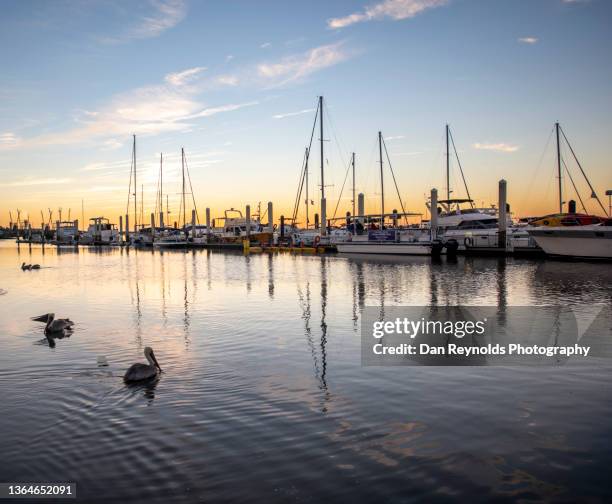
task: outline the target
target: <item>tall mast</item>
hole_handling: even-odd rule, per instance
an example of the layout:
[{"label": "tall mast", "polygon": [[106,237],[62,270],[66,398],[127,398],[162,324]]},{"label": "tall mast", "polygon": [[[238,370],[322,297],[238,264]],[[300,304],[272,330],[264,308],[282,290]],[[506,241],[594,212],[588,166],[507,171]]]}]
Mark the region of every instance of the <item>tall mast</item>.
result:
[{"label": "tall mast", "polygon": [[160,207],[160,211],[163,215],[163,153],[160,153],[160,190],[159,197]]},{"label": "tall mast", "polygon": [[323,200],[325,197],[324,170],[324,141],[323,110],[323,96],[319,96],[320,124],[320,150],[321,184],[321,196]]},{"label": "tall mast", "polygon": [[185,191],[185,177],[184,156],[184,148],[181,149],[182,161],[182,192],[183,214],[183,230],[185,229],[186,225],[186,207],[185,202],[186,204]]},{"label": "tall mast", "polygon": [[381,192],[381,213],[382,217],[381,226],[382,227],[384,220],[384,212],[385,214],[384,205],[384,183],[383,168],[382,145],[382,132],[380,131],[378,132],[379,148],[379,154],[380,170]]},{"label": "tall mast", "polygon": [[133,138],[133,158],[134,180],[134,232],[138,231],[137,230],[137,222],[138,218],[137,205],[137,185],[136,172],[137,174],[136,167],[136,136],[134,133]]},{"label": "tall mast", "polygon": [[353,234],[356,234],[356,224],[355,207],[356,203],[355,198],[355,190],[356,192],[355,183],[355,154],[353,151],[352,156],[352,176],[353,180],[352,195],[352,214]]},{"label": "tall mast", "polygon": [[557,152],[558,183],[559,205],[559,212],[562,213],[563,211],[562,186],[562,182],[561,175],[562,177],[561,166],[560,141],[559,132],[560,127],[558,122],[556,122],[555,125],[556,132]]},{"label": "tall mast", "polygon": [[309,186],[309,169],[308,165],[309,159],[309,149],[310,148],[306,147],[305,154],[305,172],[306,194],[306,202],[305,200],[306,208],[306,229],[310,228],[309,227]]},{"label": "tall mast", "polygon": [[450,125],[446,124],[446,168],[447,196],[447,200],[450,200],[450,164],[449,141],[449,126]]}]

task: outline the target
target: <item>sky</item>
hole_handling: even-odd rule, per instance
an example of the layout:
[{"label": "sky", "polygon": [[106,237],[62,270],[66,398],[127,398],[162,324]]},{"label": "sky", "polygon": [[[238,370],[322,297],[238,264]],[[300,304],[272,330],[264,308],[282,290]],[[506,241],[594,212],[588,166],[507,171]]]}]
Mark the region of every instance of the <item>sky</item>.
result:
[{"label": "sky", "polygon": [[[36,225],[53,215],[80,219],[103,215],[118,223],[118,215],[126,214],[133,133],[136,137],[138,192],[142,194],[144,216],[154,210],[161,152],[163,156],[164,186],[173,219],[177,219],[181,187],[181,148],[184,148],[199,214],[208,206],[217,217],[226,209],[275,203],[275,216],[292,214],[305,148],[310,140],[318,95],[324,95],[325,182],[329,216],[351,210],[352,177],[345,181],[352,151],[356,159],[356,191],[365,193],[367,213],[381,211],[377,135],[382,132],[405,210],[426,213],[425,203],[432,187],[446,194],[445,124],[449,123],[471,196],[478,205],[496,203],[499,179],[508,181],[508,199],[515,217],[554,213],[558,207],[554,122],[559,121],[580,162],[607,210],[606,190],[612,188],[610,155],[612,104],[612,2],[605,0],[400,0],[287,2],[283,1],[149,0],[3,1],[0,30],[0,225],[16,219],[18,209]],[[588,211],[599,210],[566,145],[561,146],[562,156]],[[310,159],[309,190],[316,212],[320,193],[320,161],[317,143]],[[383,160],[386,210],[400,207],[387,158]],[[454,197],[466,196],[458,166],[452,153],[450,188]],[[564,167],[564,201],[576,196]]]}]

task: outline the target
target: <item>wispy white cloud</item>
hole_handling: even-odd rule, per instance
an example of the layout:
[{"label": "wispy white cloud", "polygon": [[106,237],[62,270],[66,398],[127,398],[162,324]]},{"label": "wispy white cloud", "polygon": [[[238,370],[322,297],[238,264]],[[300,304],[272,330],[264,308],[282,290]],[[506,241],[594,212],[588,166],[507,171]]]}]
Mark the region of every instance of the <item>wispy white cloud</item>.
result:
[{"label": "wispy white cloud", "polygon": [[315,109],[311,108],[309,109],[305,109],[298,111],[285,113],[277,114],[273,116],[271,116],[275,119],[282,119],[286,118],[300,115],[309,113],[314,112]]},{"label": "wispy white cloud", "polygon": [[357,23],[388,18],[395,20],[399,20],[412,18],[429,9],[446,5],[449,0],[385,0],[379,3],[368,6],[362,11],[355,12],[343,17],[333,18],[327,21],[328,27],[332,29],[337,29],[346,27]]},{"label": "wispy white cloud", "polygon": [[184,0],[151,0],[150,2],[153,9],[151,13],[143,18],[123,35],[113,41],[119,42],[134,39],[143,39],[156,37],[180,23],[186,17],[187,7]]},{"label": "wispy white cloud", "polygon": [[112,138],[107,140],[104,143],[104,148],[107,150],[114,150],[122,147],[123,143],[116,139]]},{"label": "wispy white cloud", "polygon": [[397,135],[395,136],[390,136],[384,137],[385,140],[390,141],[406,138],[405,137],[404,135]]},{"label": "wispy white cloud", "polygon": [[237,76],[231,75],[221,75],[216,78],[216,82],[222,85],[232,86],[236,86],[239,82],[239,78]]},{"label": "wispy white cloud", "polygon": [[500,152],[511,153],[516,151],[520,148],[517,146],[504,143],[474,143],[473,148],[480,150],[487,150]]},{"label": "wispy white cloud", "polygon": [[52,185],[69,183],[73,180],[69,178],[45,178],[39,179],[29,178],[25,179],[16,181],[0,183],[0,186],[5,187],[37,186],[40,185]]},{"label": "wispy white cloud", "polygon": [[226,63],[232,61],[234,59],[234,55],[230,54],[228,55],[227,55],[225,59]]},{"label": "wispy white cloud", "polygon": [[262,49],[268,48],[272,45],[271,44],[270,42],[266,42],[262,43],[259,47]]},{"label": "wispy white cloud", "polygon": [[22,139],[13,132],[4,132],[0,134],[0,149],[5,148],[9,148],[18,146]]},{"label": "wispy white cloud", "polygon": [[194,67],[179,72],[167,74],[165,77],[165,81],[170,84],[174,86],[181,86],[193,81],[201,72],[206,70],[206,67]]},{"label": "wispy white cloud", "polygon": [[535,44],[540,40],[536,37],[530,37],[523,37],[516,39],[519,41],[518,42],[526,44]]},{"label": "wispy white cloud", "polygon": [[209,117],[215,115],[219,113],[232,111],[251,106],[257,105],[260,103],[257,101],[252,101],[244,103],[236,104],[231,104],[215,107],[206,108],[194,114],[184,117],[184,119],[191,119],[205,117]]},{"label": "wispy white cloud", "polygon": [[214,106],[207,106],[198,99],[199,89],[188,86],[157,85],[138,88],[129,92],[117,95],[93,114],[85,114],[76,120],[78,126],[67,130],[21,139],[6,134],[0,142],[0,150],[32,146],[63,145],[92,141],[103,141],[103,145],[109,148],[118,147],[117,138],[127,137],[134,133],[140,135],[152,135],[170,132],[187,131],[194,126],[193,121],[219,114],[258,104],[256,101],[244,103],[233,103]]},{"label": "wispy white cloud", "polygon": [[298,55],[288,56],[275,63],[262,63],[257,66],[257,70],[260,77],[265,79],[275,85],[283,85],[289,82],[300,80],[313,73],[337,64],[349,58],[349,53],[344,47],[344,42],[340,42],[317,47]]}]

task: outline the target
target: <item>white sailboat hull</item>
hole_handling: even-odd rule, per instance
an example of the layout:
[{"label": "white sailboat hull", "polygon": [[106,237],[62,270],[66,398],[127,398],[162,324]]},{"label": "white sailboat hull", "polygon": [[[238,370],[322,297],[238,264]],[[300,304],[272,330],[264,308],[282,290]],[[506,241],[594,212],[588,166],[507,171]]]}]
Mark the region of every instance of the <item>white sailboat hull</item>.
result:
[{"label": "white sailboat hull", "polygon": [[360,241],[353,241],[349,242],[343,242],[335,244],[339,253],[371,254],[404,255],[432,255],[432,249],[429,244],[425,244],[406,242]]}]

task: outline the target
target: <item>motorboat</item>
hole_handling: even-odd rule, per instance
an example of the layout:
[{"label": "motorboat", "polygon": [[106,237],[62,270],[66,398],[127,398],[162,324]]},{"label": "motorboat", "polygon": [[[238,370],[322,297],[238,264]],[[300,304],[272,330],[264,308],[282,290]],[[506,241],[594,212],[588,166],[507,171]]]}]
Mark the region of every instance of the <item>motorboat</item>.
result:
[{"label": "motorboat", "polygon": [[527,229],[528,233],[544,251],[547,255],[559,257],[572,258],[601,259],[612,260],[612,219],[608,218],[599,224],[594,224],[578,226],[555,226],[535,227]]}]

